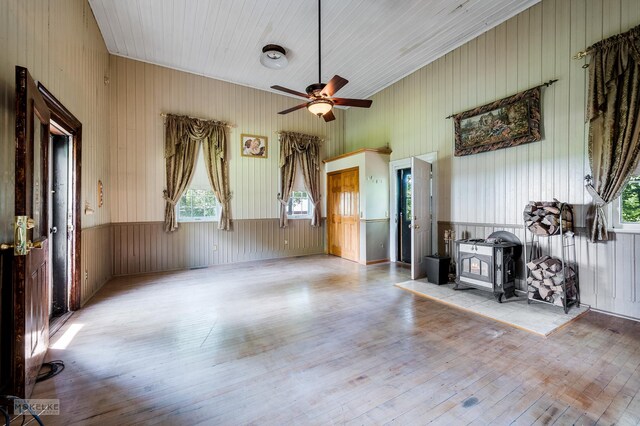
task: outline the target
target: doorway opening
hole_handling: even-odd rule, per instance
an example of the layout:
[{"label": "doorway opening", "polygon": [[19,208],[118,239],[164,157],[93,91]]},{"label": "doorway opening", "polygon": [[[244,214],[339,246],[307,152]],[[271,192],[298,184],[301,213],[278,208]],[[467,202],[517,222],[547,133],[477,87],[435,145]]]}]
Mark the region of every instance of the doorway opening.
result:
[{"label": "doorway opening", "polygon": [[397,199],[398,203],[397,208],[398,216],[397,227],[397,261],[407,264],[411,263],[411,175],[411,167],[397,170],[398,195]]},{"label": "doorway opening", "polygon": [[[435,214],[438,197],[436,181],[437,177],[437,152],[426,153],[389,162],[390,190],[389,208],[391,220],[389,225],[390,261],[411,269],[412,279],[417,279],[425,274],[426,256],[437,252],[437,218]],[[408,243],[410,250],[405,249]],[[408,259],[405,253],[410,252]],[[410,174],[410,185],[408,180]]]},{"label": "doorway opening", "polygon": [[38,89],[49,109],[51,118],[50,123],[49,160],[50,180],[49,209],[51,245],[49,259],[50,270],[49,291],[49,308],[50,324],[49,331],[51,335],[59,329],[74,311],[80,309],[81,293],[81,170],[82,146],[82,123],[42,84],[38,82]]},{"label": "doorway opening", "polygon": [[69,311],[69,298],[72,285],[73,245],[74,214],[76,201],[74,196],[73,179],[74,170],[73,157],[73,137],[59,125],[52,121],[50,128],[50,164],[51,176],[50,209],[51,226],[50,231],[51,239],[50,262],[51,268],[50,293],[50,320],[51,328],[55,328],[56,320],[65,316]]}]

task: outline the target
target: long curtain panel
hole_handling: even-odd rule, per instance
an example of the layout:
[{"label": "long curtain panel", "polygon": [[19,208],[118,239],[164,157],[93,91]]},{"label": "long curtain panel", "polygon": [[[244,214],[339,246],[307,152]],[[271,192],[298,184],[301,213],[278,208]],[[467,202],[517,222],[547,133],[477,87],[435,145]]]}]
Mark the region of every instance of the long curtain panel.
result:
[{"label": "long curtain panel", "polygon": [[284,131],[280,133],[280,154],[279,163],[281,170],[280,176],[281,184],[281,192],[279,196],[280,208],[280,227],[287,227],[288,223],[287,212],[287,205],[294,183],[296,168],[302,167],[305,188],[313,207],[311,226],[317,227],[321,224],[320,198],[320,149],[321,139],[316,136]]},{"label": "long curtain panel", "polygon": [[611,37],[593,45],[587,50],[591,58],[589,65],[589,92],[588,103],[589,135],[589,157],[592,174],[586,186],[593,199],[593,204],[588,215],[589,235],[591,241],[608,240],[607,226],[604,207],[619,197],[624,186],[637,166],[640,155],[640,25],[625,33]]},{"label": "long curtain panel", "polygon": [[230,193],[228,187],[228,168],[225,161],[226,143],[226,127],[221,123],[211,120],[202,120],[184,116],[170,114],[166,116],[165,141],[166,181],[167,188],[164,192],[165,205],[165,232],[172,232],[178,228],[176,213],[176,205],[187,188],[194,174],[196,160],[200,143],[204,145],[205,162],[212,187],[222,209],[219,229],[230,229],[231,218],[229,208]]},{"label": "long curtain panel", "polygon": [[231,195],[229,187],[229,181],[228,164],[226,160],[226,148],[227,144],[225,127],[219,125],[212,127],[211,131],[203,142],[205,164],[210,182],[215,195],[219,202],[221,209],[220,218],[218,228],[222,230],[231,230],[231,218],[230,205]]}]

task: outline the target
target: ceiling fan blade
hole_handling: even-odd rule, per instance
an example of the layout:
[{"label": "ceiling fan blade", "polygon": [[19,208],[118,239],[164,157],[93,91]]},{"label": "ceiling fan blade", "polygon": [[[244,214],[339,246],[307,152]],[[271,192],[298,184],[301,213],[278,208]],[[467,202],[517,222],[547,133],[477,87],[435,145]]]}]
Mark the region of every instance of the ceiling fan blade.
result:
[{"label": "ceiling fan blade", "polygon": [[279,112],[278,114],[283,115],[284,115],[297,110],[300,109],[305,108],[307,105],[307,103],[303,103],[296,106]]},{"label": "ceiling fan blade", "polygon": [[329,110],[328,112],[323,115],[324,120],[325,122],[329,122],[335,120],[335,117],[332,110]]},{"label": "ceiling fan blade", "polygon": [[337,75],[335,75],[327,84],[322,91],[321,94],[326,97],[330,97],[347,84],[349,81]]},{"label": "ceiling fan blade", "polygon": [[345,98],[332,98],[331,101],[336,105],[357,107],[368,108],[372,105],[372,100],[351,99]]},{"label": "ceiling fan blade", "polygon": [[298,96],[306,98],[309,98],[309,96],[300,92],[280,86],[276,85],[272,86],[271,87],[271,88],[276,90],[284,92]]}]

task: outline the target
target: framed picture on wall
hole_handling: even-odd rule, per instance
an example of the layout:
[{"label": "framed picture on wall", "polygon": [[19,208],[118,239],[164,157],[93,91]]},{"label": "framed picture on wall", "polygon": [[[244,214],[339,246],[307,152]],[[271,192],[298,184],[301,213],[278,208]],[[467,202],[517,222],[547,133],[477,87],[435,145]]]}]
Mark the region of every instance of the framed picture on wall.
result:
[{"label": "framed picture on wall", "polygon": [[245,134],[241,134],[241,150],[242,156],[248,157],[259,158],[268,158],[268,138],[264,136]]}]

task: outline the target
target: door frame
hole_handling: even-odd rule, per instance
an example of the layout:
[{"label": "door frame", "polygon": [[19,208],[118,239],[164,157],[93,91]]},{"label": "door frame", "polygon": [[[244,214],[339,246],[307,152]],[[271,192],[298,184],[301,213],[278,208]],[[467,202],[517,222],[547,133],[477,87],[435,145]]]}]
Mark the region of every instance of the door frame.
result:
[{"label": "door frame", "polygon": [[74,311],[80,309],[81,299],[81,226],[82,210],[81,201],[82,197],[81,188],[82,133],[82,123],[48,90],[42,83],[38,82],[38,89],[50,111],[51,120],[60,126],[71,135],[72,141],[72,151],[71,153],[74,170],[70,184],[75,186],[74,197],[74,215],[73,244],[71,248],[73,263],[71,270],[69,306],[69,311]]},{"label": "door frame", "polygon": [[[390,220],[389,249],[389,258],[391,262],[397,262],[397,241],[398,237],[397,232],[397,220],[398,210],[397,206],[398,186],[397,170],[411,168],[411,156],[406,158],[395,160],[389,162],[389,173],[390,181],[389,185],[390,193],[389,204]],[[438,244],[437,237],[437,227],[438,219],[437,214],[438,210],[437,205],[438,201],[437,170],[437,151],[414,156],[419,159],[430,163],[432,167],[431,187],[432,193],[432,201],[431,205],[432,213],[432,221],[431,225],[432,239],[432,252],[437,253]]]}]

